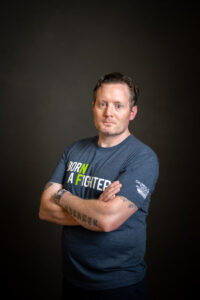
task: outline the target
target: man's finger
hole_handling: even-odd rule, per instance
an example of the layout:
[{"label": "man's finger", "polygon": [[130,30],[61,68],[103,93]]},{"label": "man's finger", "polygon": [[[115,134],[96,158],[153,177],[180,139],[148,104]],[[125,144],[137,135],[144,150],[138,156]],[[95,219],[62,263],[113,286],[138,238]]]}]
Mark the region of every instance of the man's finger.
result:
[{"label": "man's finger", "polygon": [[113,189],[122,184],[118,181],[116,181],[112,183],[104,190],[107,191]]},{"label": "man's finger", "polygon": [[114,198],[116,194],[120,191],[122,185],[121,184],[117,186],[116,187],[111,189],[112,190],[107,190],[106,192],[102,193],[101,198],[100,200],[105,201],[111,200],[111,198]]}]

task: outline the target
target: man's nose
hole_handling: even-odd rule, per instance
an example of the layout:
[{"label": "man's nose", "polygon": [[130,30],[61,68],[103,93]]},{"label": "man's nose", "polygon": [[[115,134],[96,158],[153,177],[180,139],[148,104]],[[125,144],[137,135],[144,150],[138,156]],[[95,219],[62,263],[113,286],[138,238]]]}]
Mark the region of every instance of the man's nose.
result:
[{"label": "man's nose", "polygon": [[114,115],[113,114],[113,110],[111,106],[109,105],[107,105],[105,110],[104,113],[106,117]]}]

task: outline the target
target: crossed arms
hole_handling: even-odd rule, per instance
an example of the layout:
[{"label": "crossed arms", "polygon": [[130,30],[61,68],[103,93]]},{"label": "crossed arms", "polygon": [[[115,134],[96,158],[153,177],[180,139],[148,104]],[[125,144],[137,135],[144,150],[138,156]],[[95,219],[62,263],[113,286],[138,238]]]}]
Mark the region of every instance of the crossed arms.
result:
[{"label": "crossed arms", "polygon": [[68,192],[63,194],[58,205],[55,202],[54,197],[57,191],[62,188],[62,185],[57,183],[49,182],[46,186],[41,197],[41,201],[39,213],[39,218],[47,221],[66,226],[82,226],[93,231],[101,231],[108,232],[116,229],[126,221],[131,215],[137,211],[137,206],[126,198],[121,196],[115,196],[120,191],[121,185],[119,181],[115,181],[108,186],[100,196],[98,199],[83,199]]}]

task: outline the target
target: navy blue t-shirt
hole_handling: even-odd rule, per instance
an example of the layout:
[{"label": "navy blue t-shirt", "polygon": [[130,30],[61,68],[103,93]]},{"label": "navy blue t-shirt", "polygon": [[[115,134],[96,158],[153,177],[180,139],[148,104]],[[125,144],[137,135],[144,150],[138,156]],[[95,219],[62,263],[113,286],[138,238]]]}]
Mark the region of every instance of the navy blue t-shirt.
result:
[{"label": "navy blue t-shirt", "polygon": [[98,146],[98,137],[84,139],[74,143],[69,147],[66,148],[50,180],[50,181],[62,184],[62,186],[73,194],[85,199],[97,199],[100,195],[111,182],[118,180],[122,183],[122,187],[118,195],[124,196],[135,204],[139,208],[136,212],[116,230],[109,232],[97,232],[88,230],[81,226],[64,226],[62,237],[63,269],[64,277],[73,284],[80,287],[94,290],[105,289],[110,289],[130,285],[138,282],[144,278],[146,270],[146,264],[144,259],[146,244],[146,218],[147,217],[151,194],[154,189],[158,176],[158,172],[159,166],[157,157],[153,150],[130,134],[126,139],[116,146],[105,148]]}]

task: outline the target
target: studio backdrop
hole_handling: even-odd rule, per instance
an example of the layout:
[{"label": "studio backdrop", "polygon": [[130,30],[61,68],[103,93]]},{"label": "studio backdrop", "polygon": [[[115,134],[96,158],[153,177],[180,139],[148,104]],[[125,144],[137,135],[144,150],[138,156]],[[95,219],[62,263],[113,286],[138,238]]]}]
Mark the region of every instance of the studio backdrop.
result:
[{"label": "studio backdrop", "polygon": [[0,121],[1,125],[1,196],[2,213],[1,239],[3,274],[6,299],[12,296],[16,299],[60,299],[62,274],[61,273],[61,247],[60,243],[61,227],[39,220],[38,215],[41,193],[65,147],[78,139],[96,135],[92,113],[92,90],[99,77],[106,73],[116,71],[126,74],[132,77],[140,89],[137,118],[130,124],[130,131],[156,152],[160,163],[160,173],[158,183],[152,196],[147,223],[147,250],[146,259],[148,267],[147,275],[149,299],[185,299],[184,296],[193,293],[197,279],[199,264],[198,253],[199,220],[198,213],[198,171],[199,155],[198,116],[199,90],[198,69],[199,50],[198,46],[199,6],[191,3],[177,6],[171,1],[152,1],[148,4],[138,1],[128,1],[8,1],[1,4],[1,69],[1,97]]}]

